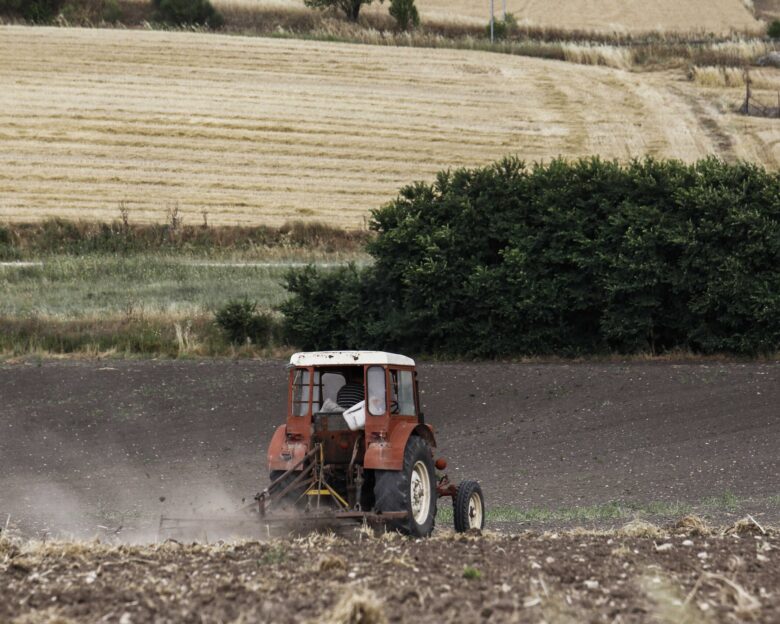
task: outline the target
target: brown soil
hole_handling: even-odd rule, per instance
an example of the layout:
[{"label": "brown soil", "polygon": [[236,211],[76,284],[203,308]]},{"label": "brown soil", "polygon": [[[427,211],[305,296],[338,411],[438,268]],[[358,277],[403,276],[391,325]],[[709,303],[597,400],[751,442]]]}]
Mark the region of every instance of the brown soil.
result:
[{"label": "brown soil", "polygon": [[726,622],[743,621],[776,622],[780,608],[780,538],[775,534],[762,534],[755,527],[744,533],[666,533],[645,529],[638,532],[542,534],[530,531],[516,536],[460,536],[445,532],[429,540],[415,541],[389,535],[379,539],[360,534],[347,539],[318,535],[294,541],[248,542],[209,546],[172,543],[140,547],[77,543],[19,544],[0,543],[0,620],[4,622],[120,622],[124,624],[147,622],[323,622],[377,624],[381,622]]},{"label": "brown soil", "polygon": [[[767,363],[713,363],[683,364],[653,363],[507,364],[434,363],[420,366],[426,420],[435,426],[442,456],[447,456],[452,479],[478,478],[486,493],[490,528],[508,530],[531,527],[545,529],[573,524],[608,528],[624,524],[635,513],[659,522],[678,513],[674,503],[686,503],[715,523],[728,523],[750,512],[763,524],[777,524],[780,514],[780,468],[777,451],[780,442],[780,365]],[[265,451],[274,428],[284,420],[286,379],[283,361],[164,361],[47,362],[0,366],[0,527],[10,514],[10,524],[29,536],[70,532],[82,537],[115,533],[127,538],[154,539],[159,515],[234,509],[266,484]],[[627,513],[615,514],[609,503],[618,503]]]}]

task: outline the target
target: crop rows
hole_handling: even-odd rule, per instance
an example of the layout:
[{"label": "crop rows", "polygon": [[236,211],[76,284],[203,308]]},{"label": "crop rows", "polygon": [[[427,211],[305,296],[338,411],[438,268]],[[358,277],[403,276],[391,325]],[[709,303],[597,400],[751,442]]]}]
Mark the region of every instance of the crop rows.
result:
[{"label": "crop rows", "polygon": [[51,217],[106,219],[116,218],[118,202],[125,202],[134,221],[161,221],[170,207],[177,204],[189,223],[200,222],[205,211],[213,224],[256,223],[279,224],[289,219],[317,219],[349,227],[360,226],[368,211],[391,199],[399,187],[416,179],[430,180],[442,168],[484,164],[510,152],[529,160],[593,154],[623,159],[648,153],[690,160],[728,148],[728,155],[770,162],[778,156],[772,132],[763,137],[741,124],[742,138],[731,140],[733,121],[703,120],[695,84],[673,84],[666,74],[632,74],[605,68],[478,52],[387,47],[183,33],[5,27],[0,30],[0,143],[0,219],[27,220]]}]

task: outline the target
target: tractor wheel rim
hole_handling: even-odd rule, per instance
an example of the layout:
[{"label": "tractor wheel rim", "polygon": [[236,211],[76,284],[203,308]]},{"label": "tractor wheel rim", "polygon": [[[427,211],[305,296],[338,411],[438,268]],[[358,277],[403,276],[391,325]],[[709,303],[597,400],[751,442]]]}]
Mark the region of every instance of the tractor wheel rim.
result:
[{"label": "tractor wheel rim", "polygon": [[481,497],[476,492],[471,494],[468,505],[468,528],[474,528],[481,529],[482,526],[483,510]]},{"label": "tractor wheel rim", "polygon": [[428,517],[431,497],[431,492],[430,479],[427,468],[424,462],[419,461],[414,464],[411,476],[411,484],[410,489],[412,514],[416,523],[420,525],[424,524]]}]

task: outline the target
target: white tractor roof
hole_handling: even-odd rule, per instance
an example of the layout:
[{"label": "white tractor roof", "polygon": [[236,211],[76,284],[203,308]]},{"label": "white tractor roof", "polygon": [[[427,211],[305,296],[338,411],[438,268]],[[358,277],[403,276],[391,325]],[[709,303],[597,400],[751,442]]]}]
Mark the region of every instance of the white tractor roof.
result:
[{"label": "white tractor roof", "polygon": [[318,352],[305,352],[295,353],[290,360],[290,364],[294,366],[367,365],[390,365],[415,366],[414,360],[402,355],[378,351],[322,351]]}]

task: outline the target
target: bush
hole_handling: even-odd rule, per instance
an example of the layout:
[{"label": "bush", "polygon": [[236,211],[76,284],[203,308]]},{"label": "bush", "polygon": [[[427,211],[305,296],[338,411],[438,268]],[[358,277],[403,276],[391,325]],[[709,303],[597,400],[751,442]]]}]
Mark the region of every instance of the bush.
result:
[{"label": "bush", "polygon": [[20,255],[14,246],[11,231],[7,228],[3,226],[0,226],[0,261],[17,260]]},{"label": "bush", "polygon": [[177,26],[194,24],[218,28],[224,24],[224,18],[218,13],[209,0],[153,0],[153,4],[157,10],[155,18],[160,21]]},{"label": "bush", "polygon": [[780,20],[775,20],[768,26],[767,33],[768,37],[775,39],[780,39]]},{"label": "bush", "polygon": [[[494,40],[505,40],[517,31],[517,21],[513,14],[507,12],[505,19],[499,20],[494,20],[493,29]],[[486,37],[490,38],[490,23],[488,23],[486,27]]]},{"label": "bush", "polygon": [[411,28],[419,26],[420,21],[418,11],[413,0],[391,0],[389,9],[389,13],[394,19],[399,30],[408,30]]},{"label": "bush", "polygon": [[231,301],[217,312],[215,318],[217,324],[223,331],[232,344],[241,345],[249,342],[259,346],[269,345],[273,326],[273,320],[270,315],[257,313],[257,303],[244,299]]},{"label": "bush", "polygon": [[64,0],[0,0],[0,14],[18,16],[30,22],[37,23],[47,23],[52,21],[59,13]]},{"label": "bush", "polygon": [[680,349],[706,353],[725,352],[750,355],[780,350],[780,175],[748,163],[729,164],[710,158],[689,165],[677,161],[637,160],[626,165],[594,159],[531,166],[511,157],[486,168],[441,172],[433,184],[416,184],[402,188],[397,199],[373,213],[371,226],[378,236],[367,244],[375,263],[367,268],[322,272],[311,268],[288,275],[287,287],[293,296],[282,306],[287,340],[304,348],[378,348],[449,356],[494,357],[521,355],[663,352]]},{"label": "bush", "polygon": [[122,17],[122,12],[117,0],[67,0],[63,6],[62,13],[69,24],[83,24],[87,25],[104,22],[109,23],[114,23],[120,21]]},{"label": "bush", "polygon": [[105,22],[112,23],[117,23],[121,21],[123,17],[123,12],[117,0],[104,0],[102,17]]},{"label": "bush", "polygon": [[[287,290],[298,295],[282,305],[288,321],[284,326],[284,340],[289,344],[305,344],[312,349],[323,349],[335,344],[368,345],[374,339],[369,320],[376,317],[379,312],[374,305],[371,290],[372,283],[369,274],[351,265],[326,272],[320,272],[311,266],[298,270],[291,270],[286,277]],[[313,304],[316,308],[308,311],[305,307]]]}]

